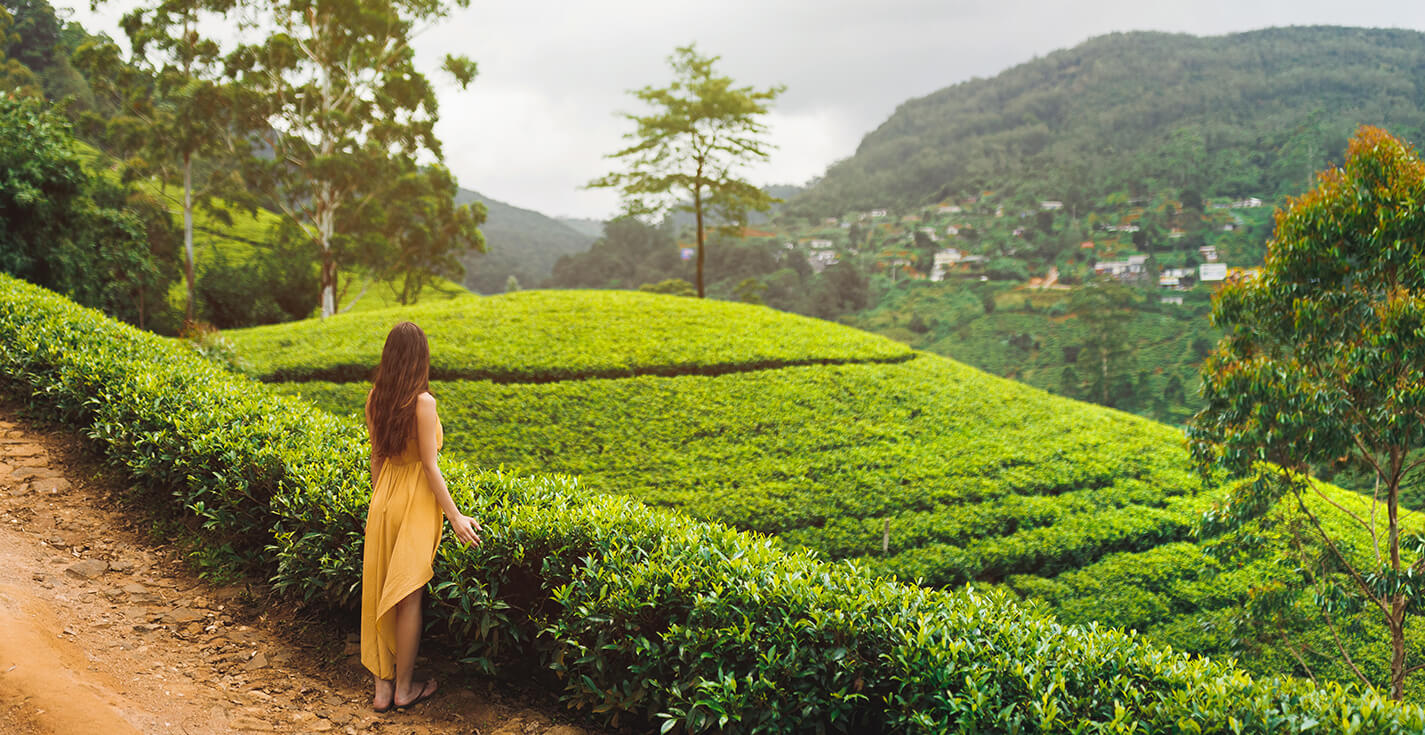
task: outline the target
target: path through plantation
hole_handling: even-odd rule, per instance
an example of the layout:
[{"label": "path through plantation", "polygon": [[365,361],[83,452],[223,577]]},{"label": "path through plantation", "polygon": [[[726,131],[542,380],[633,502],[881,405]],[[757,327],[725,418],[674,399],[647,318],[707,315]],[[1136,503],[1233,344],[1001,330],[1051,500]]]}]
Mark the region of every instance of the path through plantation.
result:
[{"label": "path through plantation", "polygon": [[356,637],[337,623],[304,616],[268,596],[260,585],[213,586],[194,576],[173,551],[153,541],[152,521],[120,508],[115,487],[79,449],[77,436],[45,433],[16,419],[13,411],[0,406],[0,732],[22,735],[212,733],[216,732],[581,735],[586,729],[556,722],[569,719],[550,697],[458,676],[457,664],[434,655],[420,665],[441,679],[443,692],[407,713],[375,714],[370,707],[369,680],[356,659]]}]

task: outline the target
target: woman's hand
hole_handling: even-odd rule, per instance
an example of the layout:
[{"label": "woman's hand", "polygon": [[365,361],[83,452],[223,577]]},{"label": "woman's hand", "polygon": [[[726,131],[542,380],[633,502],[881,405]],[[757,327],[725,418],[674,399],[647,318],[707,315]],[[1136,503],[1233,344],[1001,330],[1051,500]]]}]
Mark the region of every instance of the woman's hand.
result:
[{"label": "woman's hand", "polygon": [[478,521],[462,514],[456,514],[455,518],[448,518],[456,536],[463,543],[469,545],[478,545],[482,542],[477,532],[483,530]]}]

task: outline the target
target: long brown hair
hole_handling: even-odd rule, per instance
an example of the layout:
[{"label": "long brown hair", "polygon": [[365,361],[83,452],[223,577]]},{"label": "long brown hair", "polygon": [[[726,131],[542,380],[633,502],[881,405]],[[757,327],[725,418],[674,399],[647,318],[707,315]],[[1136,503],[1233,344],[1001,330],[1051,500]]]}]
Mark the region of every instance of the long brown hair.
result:
[{"label": "long brown hair", "polygon": [[415,410],[417,396],[429,390],[429,347],[425,333],[414,323],[407,321],[394,326],[386,338],[380,363],[377,368],[367,406],[370,423],[370,438],[374,455],[385,457],[399,456],[416,434]]}]

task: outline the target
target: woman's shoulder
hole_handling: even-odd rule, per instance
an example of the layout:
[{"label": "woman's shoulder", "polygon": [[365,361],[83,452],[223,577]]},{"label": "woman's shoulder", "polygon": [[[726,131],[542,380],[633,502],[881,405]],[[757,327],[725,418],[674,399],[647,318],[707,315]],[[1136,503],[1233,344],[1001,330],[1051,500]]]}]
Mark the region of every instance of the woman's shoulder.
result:
[{"label": "woman's shoulder", "polygon": [[418,408],[433,409],[436,407],[436,399],[430,392],[422,392],[417,395],[416,402]]}]

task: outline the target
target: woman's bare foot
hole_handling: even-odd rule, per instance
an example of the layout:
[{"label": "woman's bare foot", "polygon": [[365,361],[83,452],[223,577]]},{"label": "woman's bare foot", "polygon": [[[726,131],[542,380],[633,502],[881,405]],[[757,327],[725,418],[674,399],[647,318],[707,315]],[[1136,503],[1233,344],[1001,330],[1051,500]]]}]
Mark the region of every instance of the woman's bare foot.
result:
[{"label": "woman's bare foot", "polygon": [[384,712],[389,710],[393,705],[395,689],[394,681],[379,678],[375,678],[373,702],[373,709],[378,712]]},{"label": "woman's bare foot", "polygon": [[412,706],[433,696],[439,688],[436,680],[430,679],[420,684],[419,687],[413,684],[407,692],[395,691],[392,700],[392,705],[397,709],[402,709]]}]

